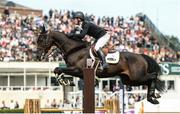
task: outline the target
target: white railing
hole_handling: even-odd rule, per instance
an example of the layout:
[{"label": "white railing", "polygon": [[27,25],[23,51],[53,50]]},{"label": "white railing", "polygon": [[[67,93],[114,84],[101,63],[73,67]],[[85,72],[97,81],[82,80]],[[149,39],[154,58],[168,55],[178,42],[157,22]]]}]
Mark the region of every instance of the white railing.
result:
[{"label": "white railing", "polygon": [[0,91],[46,91],[50,90],[51,91],[63,91],[61,86],[8,86],[10,87],[6,86],[0,86]]},{"label": "white railing", "polygon": [[62,60],[61,62],[0,62],[0,69],[3,68],[2,70],[0,70],[2,73],[4,69],[8,69],[12,72],[10,69],[18,70],[19,69],[34,69],[35,71],[39,69],[41,70],[42,69],[46,70],[49,69],[54,69],[54,68],[59,66],[60,63],[64,64]]}]

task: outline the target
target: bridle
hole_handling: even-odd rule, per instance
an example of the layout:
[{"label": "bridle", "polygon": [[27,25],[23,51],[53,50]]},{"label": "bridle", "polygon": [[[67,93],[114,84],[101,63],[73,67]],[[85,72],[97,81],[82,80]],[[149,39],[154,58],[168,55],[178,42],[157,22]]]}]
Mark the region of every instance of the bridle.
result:
[{"label": "bridle", "polygon": [[[53,56],[53,53],[54,55],[57,51],[58,52],[61,54],[64,59],[63,51],[62,47],[64,46],[69,39],[68,38],[59,46],[58,47],[58,48],[56,48],[48,50],[48,53],[46,49],[47,48],[48,48],[52,42],[51,37],[50,39],[51,35],[50,36],[51,32],[51,31],[48,32],[39,34],[38,37],[38,38],[42,37],[47,39],[43,39],[43,46],[39,47],[37,47],[41,50],[43,50],[43,53],[41,55],[41,60],[43,61]],[[59,47],[62,52],[59,52],[59,51],[58,49]],[[59,45],[56,43],[55,41],[56,45]]]},{"label": "bridle", "polygon": [[48,47],[49,46],[51,42],[49,42],[49,35],[50,37],[49,32],[45,32],[47,33],[42,33],[38,35],[38,38],[42,38],[41,37],[45,38],[45,41],[43,38],[43,46]]},{"label": "bridle", "polygon": [[44,50],[43,51],[41,55],[41,60],[43,61],[52,56],[49,56],[55,51],[47,52],[46,48],[48,48],[51,43],[51,41],[49,37],[50,37],[50,36],[49,32],[44,32],[46,33],[41,33],[38,35],[38,39],[41,38],[42,39],[43,37],[43,40],[41,40],[42,42],[41,46],[42,44],[42,46],[37,48],[40,50]]}]

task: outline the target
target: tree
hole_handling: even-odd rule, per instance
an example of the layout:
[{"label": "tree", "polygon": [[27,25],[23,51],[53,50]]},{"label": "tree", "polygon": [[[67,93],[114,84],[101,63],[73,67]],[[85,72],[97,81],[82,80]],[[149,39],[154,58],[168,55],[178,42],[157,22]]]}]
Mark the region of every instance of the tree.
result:
[{"label": "tree", "polygon": [[173,50],[178,51],[180,51],[180,42],[178,38],[178,37],[171,35],[173,36],[166,35],[166,37],[169,41],[170,42],[170,46],[173,47]]}]

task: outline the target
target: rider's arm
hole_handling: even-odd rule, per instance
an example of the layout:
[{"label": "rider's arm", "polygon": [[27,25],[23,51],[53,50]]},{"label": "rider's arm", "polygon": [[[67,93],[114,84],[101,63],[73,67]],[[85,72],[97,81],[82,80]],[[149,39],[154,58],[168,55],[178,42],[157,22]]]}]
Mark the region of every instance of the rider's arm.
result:
[{"label": "rider's arm", "polygon": [[74,35],[72,36],[77,37],[83,39],[87,33],[89,28],[89,24],[85,24],[82,31],[79,33],[74,33]]}]

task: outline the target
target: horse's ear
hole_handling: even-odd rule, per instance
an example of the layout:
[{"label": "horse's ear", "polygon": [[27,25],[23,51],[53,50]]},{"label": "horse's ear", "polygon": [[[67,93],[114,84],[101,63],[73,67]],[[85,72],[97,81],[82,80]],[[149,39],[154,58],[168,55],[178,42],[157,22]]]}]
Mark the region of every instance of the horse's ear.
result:
[{"label": "horse's ear", "polygon": [[31,31],[34,31],[32,32],[36,35],[40,34],[40,29],[36,28],[38,27],[33,27],[32,26]]},{"label": "horse's ear", "polygon": [[46,28],[44,24],[40,27],[40,29],[41,33],[45,33],[46,32]]}]

